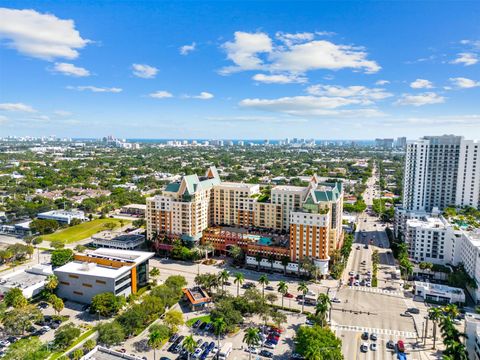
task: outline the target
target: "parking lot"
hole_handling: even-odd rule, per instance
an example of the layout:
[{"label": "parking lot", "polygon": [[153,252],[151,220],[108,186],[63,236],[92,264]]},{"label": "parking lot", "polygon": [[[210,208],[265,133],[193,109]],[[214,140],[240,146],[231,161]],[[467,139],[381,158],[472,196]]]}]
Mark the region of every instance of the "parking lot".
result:
[{"label": "parking lot", "polygon": [[[263,350],[270,351],[275,359],[289,359],[293,348],[293,340],[296,330],[300,325],[305,324],[306,317],[304,315],[287,313],[287,322],[278,339],[278,342],[273,349],[262,346],[257,347],[255,352],[259,353]],[[177,335],[185,337],[192,334],[195,340],[200,343],[199,347],[204,347],[202,352],[197,352],[198,356],[195,359],[201,360],[213,358],[217,348],[217,339],[213,332],[213,330],[209,331],[207,325],[192,327],[184,325],[179,328]],[[232,343],[232,350],[227,359],[249,359],[249,354],[246,350],[246,346],[243,341],[244,334],[244,330],[249,327],[260,327],[264,324],[259,317],[254,316],[245,319],[245,322],[237,333],[220,337],[220,350],[227,343]],[[133,339],[128,340],[124,345],[118,347],[118,349],[123,349],[126,353],[145,358],[149,360],[154,358],[153,350],[149,349],[147,345],[148,331],[143,334]],[[176,347],[171,344],[177,345],[184,339],[182,338],[175,343],[169,341],[159,350],[157,350],[157,359],[164,357],[170,359],[183,358],[180,345],[175,352],[171,350]],[[191,312],[185,315],[186,320],[207,315],[207,312]],[[212,349],[204,359],[200,358],[204,351],[213,341],[215,349]],[[252,358],[260,357],[264,359],[269,358],[258,354],[252,354]],[[269,332],[265,330],[265,339],[268,343]],[[270,339],[274,338],[272,333]],[[191,360],[195,357],[191,356]]]}]

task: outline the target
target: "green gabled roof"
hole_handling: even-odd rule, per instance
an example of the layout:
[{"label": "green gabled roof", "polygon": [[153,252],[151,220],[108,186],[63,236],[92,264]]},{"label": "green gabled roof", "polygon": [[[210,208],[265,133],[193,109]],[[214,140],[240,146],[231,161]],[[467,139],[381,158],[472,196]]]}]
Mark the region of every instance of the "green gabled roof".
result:
[{"label": "green gabled roof", "polygon": [[305,202],[303,203],[308,204],[314,204],[317,202],[312,198],[312,194],[310,193],[305,200]]},{"label": "green gabled roof", "polygon": [[322,185],[331,187],[331,189],[325,190],[314,190],[313,192],[315,199],[316,202],[322,202],[333,201],[335,202],[340,198],[342,190],[342,184],[339,182],[335,183],[323,183],[318,185]]},{"label": "green gabled roof", "polygon": [[195,193],[198,183],[200,182],[198,176],[195,174],[191,175],[187,175],[183,177],[182,181],[185,181],[186,185],[186,192],[191,195]]}]

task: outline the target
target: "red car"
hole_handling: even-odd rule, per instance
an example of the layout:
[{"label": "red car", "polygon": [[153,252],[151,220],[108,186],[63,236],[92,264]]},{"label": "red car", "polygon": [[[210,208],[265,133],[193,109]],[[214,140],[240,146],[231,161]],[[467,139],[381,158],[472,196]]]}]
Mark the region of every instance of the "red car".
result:
[{"label": "red car", "polygon": [[271,334],[271,335],[268,336],[268,340],[274,340],[279,341],[280,337],[280,336]]},{"label": "red car", "polygon": [[292,294],[287,292],[285,295],[285,297],[289,298],[293,298],[295,296]]},{"label": "red car", "polygon": [[283,330],[279,328],[275,327],[271,327],[271,331],[274,331],[279,333],[283,333]]},{"label": "red car", "polygon": [[403,341],[402,340],[398,340],[397,345],[397,351],[401,353],[403,353],[405,350],[405,346]]}]

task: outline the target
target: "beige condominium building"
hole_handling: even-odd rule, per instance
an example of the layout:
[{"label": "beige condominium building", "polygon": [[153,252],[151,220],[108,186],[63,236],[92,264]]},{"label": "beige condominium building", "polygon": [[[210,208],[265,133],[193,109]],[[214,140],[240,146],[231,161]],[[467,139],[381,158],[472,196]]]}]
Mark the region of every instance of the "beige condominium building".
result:
[{"label": "beige condominium building", "polygon": [[[203,177],[192,175],[185,176],[178,182],[169,184],[161,195],[147,199],[147,237],[151,239],[164,236],[173,237],[196,241],[202,239],[202,232],[210,227],[220,227],[243,228],[252,231],[260,229],[265,232],[285,233],[289,234],[288,252],[292,261],[300,261],[304,258],[310,258],[322,262],[323,266],[328,266],[329,255],[341,246],[342,236],[343,191],[341,183],[320,183],[315,175],[306,186],[274,186],[270,192],[261,189],[260,185],[221,181],[215,168],[211,166]],[[222,241],[232,241],[221,237],[213,239],[214,235],[210,232],[208,241],[214,241],[223,251],[225,247]],[[278,255],[285,256],[285,249],[278,249]],[[252,251],[258,248],[259,244],[251,244]],[[231,233],[219,231],[218,234]]]}]

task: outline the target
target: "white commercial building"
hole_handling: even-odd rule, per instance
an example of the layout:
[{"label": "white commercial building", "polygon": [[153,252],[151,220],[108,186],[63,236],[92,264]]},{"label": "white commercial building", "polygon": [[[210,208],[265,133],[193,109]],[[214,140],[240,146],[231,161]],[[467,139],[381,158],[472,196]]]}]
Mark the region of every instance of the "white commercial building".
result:
[{"label": "white commercial building", "polygon": [[65,211],[67,210],[54,210],[42,213],[39,213],[37,216],[38,219],[51,220],[55,220],[59,222],[69,224],[73,219],[77,219],[81,221],[87,220],[83,211],[75,210]]},{"label": "white commercial building", "polygon": [[463,289],[437,284],[426,282],[414,281],[414,287],[415,295],[420,296],[427,302],[432,302],[446,304],[452,303],[457,304],[461,304],[465,303],[465,294]]},{"label": "white commercial building", "polygon": [[13,288],[20,288],[24,296],[28,299],[40,293],[44,288],[48,276],[53,274],[51,265],[37,265],[24,270],[19,270],[5,275],[0,278],[0,293],[2,296],[9,290]]},{"label": "white commercial building", "polygon": [[473,360],[480,360],[480,314],[472,313],[465,313],[465,325],[464,332],[466,336],[465,344],[468,354],[468,359]]},{"label": "white commercial building", "polygon": [[418,140],[407,141],[403,196],[403,207],[408,210],[423,211],[430,212],[435,206],[441,210],[450,205],[478,207],[480,194],[480,169],[477,162],[477,157],[480,153],[480,142],[471,140],[465,140],[462,136],[445,135],[441,136],[427,136]]},{"label": "white commercial building", "polygon": [[438,217],[428,216],[418,219],[411,219],[406,221],[405,241],[409,247],[409,255],[413,260],[421,262],[430,262],[436,264],[443,264],[448,263],[453,264],[455,261],[455,246],[459,247],[461,232],[455,231],[453,226],[441,216]]}]

